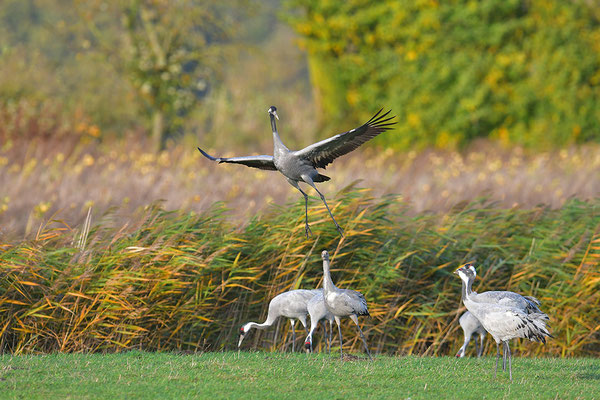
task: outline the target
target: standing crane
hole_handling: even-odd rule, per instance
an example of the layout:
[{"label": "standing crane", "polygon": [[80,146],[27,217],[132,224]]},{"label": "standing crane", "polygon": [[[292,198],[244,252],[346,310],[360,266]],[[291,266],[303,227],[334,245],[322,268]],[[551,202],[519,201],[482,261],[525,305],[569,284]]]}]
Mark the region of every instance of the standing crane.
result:
[{"label": "standing crane", "polygon": [[[310,329],[305,341],[305,349],[310,352],[313,352],[312,341],[313,333],[319,322],[323,321],[324,330],[327,336],[327,352],[330,353],[331,340],[332,336],[332,328],[334,317],[325,305],[323,293],[323,289],[318,289],[319,293],[316,295],[308,302],[307,307],[310,318]],[[324,320],[329,323],[329,332],[324,321]]]},{"label": "standing crane", "polygon": [[294,351],[295,341],[295,326],[296,320],[300,321],[308,333],[306,326],[307,306],[308,301],[318,293],[318,290],[309,290],[300,289],[284,292],[274,297],[270,302],[268,308],[268,313],[266,321],[262,323],[250,322],[243,325],[240,329],[240,336],[238,344],[239,349],[246,335],[252,328],[261,329],[265,329],[273,325],[276,320],[280,317],[284,317],[289,318],[292,328],[292,352]]},{"label": "standing crane", "polygon": [[456,356],[461,358],[465,356],[465,352],[473,334],[478,332],[480,341],[479,347],[477,343],[477,339],[475,339],[476,352],[478,358],[481,357],[483,350],[483,346],[486,333],[485,329],[483,327],[477,318],[473,314],[468,311],[464,312],[459,319],[459,323],[463,331],[464,335],[464,341],[463,345],[459,350]]},{"label": "standing crane", "polygon": [[340,318],[348,316],[356,324],[366,351],[371,361],[374,361],[368,348],[366,340],[362,331],[358,323],[358,317],[363,315],[370,316],[364,296],[359,292],[354,290],[337,288],[333,283],[330,275],[329,262],[329,255],[327,251],[322,251],[323,267],[323,291],[326,308],[332,313],[338,327],[340,346],[340,356],[343,361],[343,344]]},{"label": "standing crane", "polygon": [[[512,382],[511,354],[508,340],[515,338],[526,338],[535,342],[545,343],[547,337],[552,337],[545,326],[549,318],[545,313],[539,312],[526,313],[525,309],[508,304],[510,302],[487,302],[481,301],[480,295],[470,289],[476,274],[473,265],[466,265],[455,271],[462,280],[462,300],[467,309],[479,320],[487,332],[491,334],[497,345],[496,367],[494,376],[496,377],[500,351],[500,343],[503,343],[503,369],[505,370],[507,357],[509,365],[509,377]],[[513,292],[507,292],[516,295],[521,296]]]},{"label": "standing crane", "polygon": [[199,151],[208,159],[222,163],[235,163],[266,170],[276,170],[283,174],[291,185],[301,192],[305,200],[305,233],[307,237],[312,233],[309,226],[307,213],[308,203],[308,195],[299,187],[299,182],[303,182],[309,185],[318,193],[335,225],[339,233],[343,236],[343,231],[333,216],[324,196],[316,187],[315,183],[324,182],[331,179],[327,176],[318,173],[317,168],[324,168],[337,158],[352,151],[362,144],[389,129],[396,122],[389,122],[396,116],[388,117],[389,111],[381,115],[382,109],[363,125],[359,127],[313,144],[299,151],[292,151],[284,145],[277,131],[276,122],[278,118],[276,106],[271,106],[268,110],[272,127],[274,147],[273,156],[265,155],[224,158],[225,157],[213,157],[198,147]]},{"label": "standing crane", "polygon": [[472,291],[471,287],[474,280],[477,275],[474,266],[471,264],[466,264],[464,267],[468,269],[473,276],[473,278],[464,289],[473,294],[472,298],[475,301],[487,303],[497,303],[513,307],[517,307],[527,314],[536,313],[541,313],[539,307],[540,303],[539,300],[531,296],[523,296],[517,293],[509,291],[488,291],[481,293],[477,293]]}]

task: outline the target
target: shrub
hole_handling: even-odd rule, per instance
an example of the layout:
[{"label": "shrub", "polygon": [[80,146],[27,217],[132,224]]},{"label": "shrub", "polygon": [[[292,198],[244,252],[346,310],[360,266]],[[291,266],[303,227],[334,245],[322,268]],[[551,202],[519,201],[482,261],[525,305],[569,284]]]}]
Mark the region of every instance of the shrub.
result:
[{"label": "shrub", "polygon": [[377,139],[382,143],[402,148],[421,146],[455,147],[479,137],[493,137],[505,143],[514,143],[535,147],[557,146],[599,139],[600,60],[597,56],[600,49],[600,26],[597,19],[597,8],[591,2],[550,0],[420,1],[336,1],[290,0],[287,5],[297,11],[288,20],[303,38],[302,44],[309,51],[312,83],[316,88],[322,113],[332,124],[342,118],[358,114],[362,120],[379,107],[391,107],[399,116],[398,133]]}]

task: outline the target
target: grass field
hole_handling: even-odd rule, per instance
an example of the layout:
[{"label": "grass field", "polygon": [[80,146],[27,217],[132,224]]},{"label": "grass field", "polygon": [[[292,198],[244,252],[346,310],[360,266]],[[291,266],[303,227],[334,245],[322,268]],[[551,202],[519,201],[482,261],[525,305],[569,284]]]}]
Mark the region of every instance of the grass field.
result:
[{"label": "grass field", "polygon": [[446,398],[477,399],[487,398],[532,399],[589,399],[600,398],[600,359],[515,358],[513,364],[514,381],[510,383],[507,374],[500,372],[497,378],[493,378],[494,357],[456,359],[452,357],[399,357],[377,356],[375,362],[369,362],[360,354],[340,363],[337,353],[313,355],[283,353],[243,352],[238,356],[236,352],[195,354],[149,353],[135,351],[126,353],[101,355],[67,354],[17,356],[6,355],[0,357],[0,399],[21,398],[36,399],[59,398],[81,399],[106,398],[144,399],[149,398],[303,398],[364,398],[423,399]]}]

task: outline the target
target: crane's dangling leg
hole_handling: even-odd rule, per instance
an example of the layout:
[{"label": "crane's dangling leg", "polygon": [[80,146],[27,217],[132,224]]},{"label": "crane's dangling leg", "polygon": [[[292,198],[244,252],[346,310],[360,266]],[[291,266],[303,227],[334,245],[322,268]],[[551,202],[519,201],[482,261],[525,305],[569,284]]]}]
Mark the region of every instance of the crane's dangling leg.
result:
[{"label": "crane's dangling leg", "polygon": [[340,342],[340,360],[343,361],[343,344],[341,327],[341,323],[339,317],[335,316],[335,320],[338,327],[339,336]]},{"label": "crane's dangling leg", "polygon": [[338,231],[342,237],[344,236],[343,231],[335,219],[326,201],[325,197],[316,187],[313,181],[310,177],[306,175],[302,175],[302,179],[308,184],[314,188],[315,190],[319,195],[324,204]]},{"label": "crane's dangling leg", "polygon": [[494,376],[495,379],[497,375],[497,370],[498,366],[500,351],[500,345],[498,341],[497,343],[497,349],[496,364]]},{"label": "crane's dangling leg", "polygon": [[485,332],[484,334],[480,334],[480,345],[478,350],[477,353],[478,358],[480,358],[482,355],[484,347],[483,348],[484,344]]},{"label": "crane's dangling leg", "polygon": [[[306,322],[306,317],[302,318],[299,318],[299,319],[303,326],[305,330],[305,332],[308,336],[309,333]],[[312,351],[312,336],[311,338],[311,353]]]},{"label": "crane's dangling leg", "polygon": [[290,321],[292,328],[292,352],[296,351],[295,350],[295,331],[294,326],[295,328],[295,322],[297,322],[293,319],[290,319]]},{"label": "crane's dangling leg", "polygon": [[308,196],[299,186],[297,182],[288,178],[287,177],[288,182],[298,190],[301,192],[304,197],[305,201],[305,232],[307,239],[311,234],[312,236],[312,232],[309,226],[308,221],[307,209],[308,205]]},{"label": "crane's dangling leg", "polygon": [[506,369],[507,349],[506,351],[507,343],[506,341],[503,341],[503,371],[504,373]]},{"label": "crane's dangling leg", "polygon": [[511,362],[512,356],[510,350],[509,344],[507,340],[506,343],[506,348],[508,352],[509,366],[509,376],[511,383],[512,381],[512,375]]},{"label": "crane's dangling leg", "polygon": [[468,337],[465,335],[463,346],[461,347],[456,355],[456,357],[464,357],[468,343],[469,343],[471,338],[470,336]]},{"label": "crane's dangling leg", "polygon": [[373,361],[373,359],[367,345],[367,343],[363,333],[359,325],[357,316],[353,314],[349,316],[355,323],[358,329],[362,340],[366,351],[371,361]]},{"label": "crane's dangling leg", "polygon": [[329,326],[328,343],[328,354],[330,354],[330,349],[332,341],[333,327],[333,323],[330,319],[329,321]]}]

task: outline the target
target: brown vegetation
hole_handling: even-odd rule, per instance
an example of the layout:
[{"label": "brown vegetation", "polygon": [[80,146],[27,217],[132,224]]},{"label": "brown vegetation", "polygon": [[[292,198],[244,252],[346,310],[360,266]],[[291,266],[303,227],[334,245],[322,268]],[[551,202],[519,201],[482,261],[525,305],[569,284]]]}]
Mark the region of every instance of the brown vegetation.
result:
[{"label": "brown vegetation", "polygon": [[[256,170],[234,165],[219,165],[202,158],[196,149],[200,141],[190,136],[159,154],[152,153],[142,135],[134,134],[119,141],[97,142],[98,128],[89,122],[62,122],[51,109],[45,111],[44,119],[22,105],[16,108],[6,108],[0,116],[0,237],[21,237],[35,232],[40,224],[55,214],[70,225],[81,223],[91,205],[97,217],[113,206],[118,206],[123,219],[135,209],[161,199],[165,208],[201,212],[218,201],[225,201],[231,215],[241,223],[272,203],[281,204],[298,198],[298,192],[276,173]],[[464,151],[434,151],[398,153],[387,150],[368,148],[338,159],[326,172],[334,179],[320,187],[329,198],[350,184],[373,189],[373,195],[400,194],[414,213],[427,211],[446,212],[460,202],[468,202],[483,196],[503,207],[529,208],[539,204],[560,208],[568,198],[590,199],[600,195],[600,148],[596,145],[532,154],[517,149],[510,151],[492,142],[481,142]],[[211,152],[225,156],[245,153],[227,148],[213,148]],[[258,153],[267,154],[273,150],[267,143]],[[266,116],[263,136],[270,137]],[[286,134],[292,136],[295,129],[286,127]]]},{"label": "brown vegetation", "polygon": [[[549,354],[559,356],[600,356],[598,314],[600,298],[600,223],[598,200],[587,203],[571,201],[558,211],[538,207],[528,210],[490,208],[482,202],[441,215],[408,215],[406,203],[393,197],[375,200],[364,190],[345,193],[329,201],[347,236],[340,238],[322,205],[312,202],[313,238],[304,238],[302,200],[286,208],[272,208],[261,218],[252,218],[243,229],[236,229],[224,221],[220,207],[196,215],[180,212],[166,212],[152,206],[134,220],[138,223],[122,225],[110,217],[91,224],[91,229],[70,229],[56,222],[37,231],[35,239],[13,245],[0,243],[0,352],[109,351],[137,348],[148,350],[212,350],[236,348],[238,327],[246,321],[264,319],[269,298],[291,288],[313,288],[321,285],[322,269],[319,254],[323,248],[331,251],[333,276],[338,287],[359,289],[368,300],[371,318],[362,320],[371,348],[378,353],[440,355],[455,353],[463,338],[457,320],[461,312],[460,281],[451,271],[466,261],[476,261],[480,278],[475,282],[475,290],[506,289],[538,297],[551,320],[552,339],[544,346],[525,341],[515,346],[518,354]],[[281,328],[253,332],[245,346],[281,348],[288,324],[280,320]],[[348,323],[347,345],[357,351],[361,344]],[[492,340],[487,342],[488,349],[495,348]]]}]

